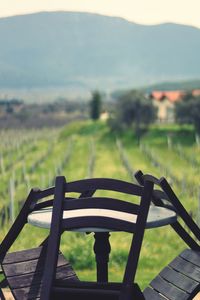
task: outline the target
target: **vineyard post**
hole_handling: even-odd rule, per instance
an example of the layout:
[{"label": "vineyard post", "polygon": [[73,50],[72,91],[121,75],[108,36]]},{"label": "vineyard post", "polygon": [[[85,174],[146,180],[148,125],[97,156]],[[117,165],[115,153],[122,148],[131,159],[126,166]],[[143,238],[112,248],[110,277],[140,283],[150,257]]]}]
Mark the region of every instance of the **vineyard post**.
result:
[{"label": "vineyard post", "polygon": [[26,173],[26,165],[25,160],[23,160],[22,167],[23,179],[25,180],[27,174]]},{"label": "vineyard post", "polygon": [[195,134],[195,138],[197,147],[199,147],[200,145],[200,136],[197,134]]},{"label": "vineyard post", "polygon": [[27,193],[31,192],[30,191],[30,179],[28,174],[26,174],[25,181],[27,189]]},{"label": "vineyard post", "polygon": [[95,140],[91,139],[90,144],[89,155],[88,168],[87,176],[88,178],[92,178],[93,176],[94,169],[95,159],[95,146],[94,141]]},{"label": "vineyard post", "polygon": [[184,194],[186,190],[186,181],[184,176],[182,179],[182,194]]},{"label": "vineyard post", "polygon": [[41,174],[41,182],[40,180],[41,184],[41,187],[44,189],[46,186],[46,178],[45,174]]},{"label": "vineyard post", "polygon": [[167,141],[168,149],[172,149],[172,139],[170,134],[168,134],[167,137]]},{"label": "vineyard post", "polygon": [[15,217],[15,209],[14,205],[15,206],[14,202],[15,186],[14,181],[14,177],[13,175],[10,179],[9,183],[9,187],[10,201],[10,220],[13,224]]},{"label": "vineyard post", "polygon": [[52,175],[50,171],[48,173],[48,186],[50,187],[52,184],[53,179],[52,181]]},{"label": "vineyard post", "polygon": [[198,193],[198,205],[197,214],[196,219],[197,217],[197,223],[199,227],[200,225],[200,188],[199,186]]},{"label": "vineyard post", "polygon": [[[116,144],[119,152],[120,158],[121,161],[124,167],[129,175],[132,181],[133,180],[134,182],[134,177],[133,175],[135,172],[131,165],[130,164],[129,160],[123,148],[123,146],[120,140],[118,139],[116,139]],[[141,145],[141,143],[139,147],[143,147]]]},{"label": "vineyard post", "polygon": [[4,174],[5,171],[4,166],[3,154],[0,154],[0,162],[1,174]]}]

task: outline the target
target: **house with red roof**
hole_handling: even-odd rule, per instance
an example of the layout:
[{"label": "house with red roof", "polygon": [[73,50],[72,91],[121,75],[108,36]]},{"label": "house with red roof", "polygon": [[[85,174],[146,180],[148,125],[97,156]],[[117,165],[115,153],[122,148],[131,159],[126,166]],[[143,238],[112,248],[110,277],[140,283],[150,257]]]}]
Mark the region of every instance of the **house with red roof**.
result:
[{"label": "house with red roof", "polygon": [[197,89],[192,91],[192,95],[196,97],[199,96],[200,96],[200,89]]},{"label": "house with red roof", "polygon": [[151,95],[150,93],[150,97],[152,100],[154,105],[157,109],[157,113],[158,121],[164,123],[164,122],[169,123],[173,123],[175,120],[174,108],[176,102],[181,101],[186,92],[184,91],[178,90],[180,91],[152,91]]}]

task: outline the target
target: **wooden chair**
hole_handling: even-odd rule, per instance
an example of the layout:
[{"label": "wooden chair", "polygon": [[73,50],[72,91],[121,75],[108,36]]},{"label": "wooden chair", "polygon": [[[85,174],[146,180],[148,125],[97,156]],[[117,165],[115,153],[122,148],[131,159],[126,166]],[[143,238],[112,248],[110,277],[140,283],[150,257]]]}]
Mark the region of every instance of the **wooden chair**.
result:
[{"label": "wooden chair", "polygon": [[[4,277],[0,284],[0,299],[5,300],[2,289],[8,285],[15,299],[19,300],[36,299],[40,299],[41,283],[46,255],[46,251],[48,242],[48,237],[39,247],[32,249],[28,249],[21,251],[8,253],[8,251],[20,233],[27,221],[28,215],[36,209],[47,207],[52,205],[53,200],[49,200],[39,203],[45,196],[54,196],[54,187],[43,191],[33,189],[31,190],[18,216],[0,246],[0,261]],[[78,278],[69,263],[62,254],[63,253],[59,252],[56,270],[56,277],[58,281],[78,281]]]},{"label": "wooden chair", "polygon": [[[151,282],[149,286],[144,291],[144,296],[146,300],[188,300],[193,299],[196,294],[200,291],[200,247],[198,243],[200,239],[200,229],[182,204],[165,178],[163,177],[159,179],[147,174],[144,175],[141,171],[136,171],[135,176],[139,184],[144,185],[146,180],[153,182],[156,185],[162,189],[153,191],[152,201],[156,205],[172,209],[174,209],[179,217],[175,223],[171,224],[172,227],[181,239],[187,244],[188,248],[183,251],[158,274]],[[183,226],[181,223],[181,219],[184,224]]]},{"label": "wooden chair", "polygon": [[[57,177],[55,188],[55,198],[53,204],[53,208],[51,225],[44,271],[43,283],[41,293],[41,300],[58,299],[78,299],[113,300],[120,299],[120,300],[145,299],[139,287],[134,281],[141,247],[152,193],[153,187],[153,183],[148,181],[144,181],[144,186],[137,185],[118,180],[110,179],[89,179],[68,183],[67,184],[64,177]],[[60,283],[55,280],[56,266],[61,235],[64,230],[78,230],[87,231],[96,231],[96,240],[99,234],[103,252],[109,253],[109,246],[106,252],[102,242],[109,242],[103,236],[110,231],[124,231],[133,234],[134,232],[122,283],[109,283],[107,276],[107,262],[101,262],[101,254],[97,252],[97,282],[77,282],[72,283],[68,282]],[[121,193],[130,194],[135,198],[139,199],[139,204],[132,203],[116,199],[105,197],[94,197],[95,190],[109,190]],[[75,192],[82,193],[82,199],[66,199],[66,193]]]}]

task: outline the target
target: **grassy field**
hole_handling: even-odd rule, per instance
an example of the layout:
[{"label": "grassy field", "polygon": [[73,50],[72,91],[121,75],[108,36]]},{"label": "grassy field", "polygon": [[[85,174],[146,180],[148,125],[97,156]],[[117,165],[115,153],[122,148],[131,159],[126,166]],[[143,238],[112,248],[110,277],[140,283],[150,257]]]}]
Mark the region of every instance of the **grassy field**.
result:
[{"label": "grassy field", "polygon": [[[152,127],[150,131],[142,140],[139,147],[132,132],[116,136],[110,132],[106,124],[98,122],[72,123],[62,130],[34,132],[24,132],[27,136],[25,141],[18,141],[19,145],[6,142],[1,145],[3,156],[3,164],[1,161],[1,185],[0,189],[1,209],[7,205],[8,213],[11,208],[10,192],[10,179],[13,179],[14,191],[14,213],[17,213],[19,203],[23,202],[30,187],[37,186],[44,188],[53,184],[54,176],[60,174],[65,175],[68,181],[90,177],[109,177],[133,181],[133,172],[139,169],[160,176],[165,175],[173,184],[175,190],[189,210],[193,213],[195,219],[200,218],[196,213],[198,207],[199,185],[200,148],[195,142],[195,137],[192,128],[173,126]],[[147,284],[184,246],[169,226],[146,231],[137,276],[137,280],[143,289]],[[62,249],[75,268],[80,278],[87,280],[95,279],[95,265],[93,251],[93,234],[64,233],[63,238]],[[112,233],[110,238],[112,251],[109,264],[111,281],[120,281],[122,278],[131,236],[123,233]],[[32,246],[37,246],[47,234],[47,231],[26,225],[25,229],[13,247],[13,249],[21,249]],[[1,240],[9,227],[9,212],[3,225],[0,235]],[[15,136],[20,133],[15,132]]]}]

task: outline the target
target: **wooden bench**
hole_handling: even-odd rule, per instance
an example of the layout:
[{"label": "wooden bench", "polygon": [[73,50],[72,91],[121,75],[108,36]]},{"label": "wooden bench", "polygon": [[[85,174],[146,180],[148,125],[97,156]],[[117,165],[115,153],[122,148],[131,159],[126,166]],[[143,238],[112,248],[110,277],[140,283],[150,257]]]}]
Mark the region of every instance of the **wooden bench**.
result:
[{"label": "wooden bench", "polygon": [[[144,175],[140,170],[135,173],[136,180],[142,185],[145,179],[151,180],[156,185],[162,189],[158,190],[154,190],[152,200],[155,204],[164,207],[170,207],[175,210],[178,216],[177,222],[171,224],[172,227],[183,241],[187,244],[188,248],[183,251],[165,267],[163,269],[151,282],[149,286],[145,289],[143,293],[146,300],[189,300],[194,298],[200,291],[200,247],[198,243],[200,239],[200,229],[183,206],[167,181],[164,177],[158,179],[150,175]],[[196,300],[200,298],[199,296]],[[179,221],[182,220],[182,223]]]}]

